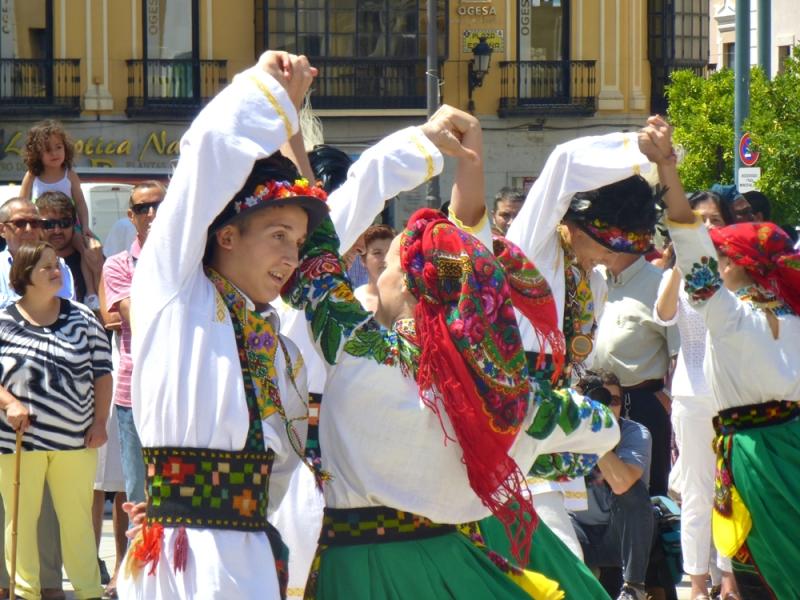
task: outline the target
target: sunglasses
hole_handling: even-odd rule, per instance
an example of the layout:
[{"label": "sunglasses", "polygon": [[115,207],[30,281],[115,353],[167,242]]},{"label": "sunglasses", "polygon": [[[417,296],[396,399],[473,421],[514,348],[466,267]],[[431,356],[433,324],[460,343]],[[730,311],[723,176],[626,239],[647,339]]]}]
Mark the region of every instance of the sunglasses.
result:
[{"label": "sunglasses", "polygon": [[7,225],[9,224],[13,225],[16,229],[23,230],[29,226],[33,229],[38,229],[43,227],[43,221],[40,219],[27,219],[22,218],[18,219],[12,219],[3,223]]},{"label": "sunglasses", "polygon": [[132,205],[130,208],[133,213],[137,215],[143,215],[148,214],[151,208],[156,212],[162,201],[155,201],[151,202],[136,204]]},{"label": "sunglasses", "polygon": [[45,219],[43,222],[43,228],[46,230],[51,230],[56,228],[65,229],[71,229],[74,225],[74,219],[70,218],[64,218],[60,219]]}]

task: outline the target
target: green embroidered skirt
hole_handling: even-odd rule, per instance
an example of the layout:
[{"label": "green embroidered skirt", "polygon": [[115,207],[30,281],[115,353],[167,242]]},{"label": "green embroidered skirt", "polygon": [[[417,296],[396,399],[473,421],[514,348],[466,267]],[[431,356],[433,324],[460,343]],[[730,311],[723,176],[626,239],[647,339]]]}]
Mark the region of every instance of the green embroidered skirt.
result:
[{"label": "green embroidered skirt", "polygon": [[752,528],[747,538],[746,543],[756,567],[779,600],[800,598],[800,579],[797,574],[800,563],[800,419],[782,424],[745,430],[734,433],[731,465],[734,483],[752,518]]},{"label": "green embroidered skirt", "polygon": [[[565,593],[565,600],[608,600],[609,596],[600,583],[584,563],[568,549],[566,545],[540,520],[537,528],[533,536],[529,561],[525,568],[539,573],[559,583],[560,587]],[[479,522],[480,531],[488,548],[511,560],[510,544],[503,525],[493,517],[489,517]]]},{"label": "green embroidered skirt", "polygon": [[462,600],[529,599],[528,595],[520,588],[462,533],[451,531],[445,534],[424,539],[363,544],[347,546],[329,546],[321,552],[315,598],[319,600],[440,600],[455,599]]}]

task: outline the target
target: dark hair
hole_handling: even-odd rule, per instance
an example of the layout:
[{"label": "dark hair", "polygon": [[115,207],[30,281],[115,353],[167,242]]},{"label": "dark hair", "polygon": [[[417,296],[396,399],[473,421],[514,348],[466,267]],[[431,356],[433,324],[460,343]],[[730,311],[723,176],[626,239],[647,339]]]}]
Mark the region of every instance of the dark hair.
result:
[{"label": "dark hair", "polygon": [[516,203],[523,203],[525,200],[525,196],[521,191],[511,187],[505,186],[498,191],[494,198],[493,211],[497,210],[498,202],[505,201]]},{"label": "dark hair", "polygon": [[33,243],[26,243],[21,245],[14,256],[10,272],[9,279],[12,287],[17,294],[23,296],[31,282],[32,274],[35,267],[41,258],[45,250],[49,248],[55,252],[53,246],[44,241],[40,241]]},{"label": "dark hair", "polygon": [[769,221],[771,216],[771,206],[769,198],[761,192],[756,190],[752,190],[744,193],[743,195],[750,205],[754,212],[760,212],[764,221]]},{"label": "dark hair", "polygon": [[366,230],[364,234],[364,241],[365,247],[369,246],[373,241],[385,239],[392,240],[396,235],[394,231],[390,226],[382,224],[377,225],[373,225]]},{"label": "dark hair", "polygon": [[609,371],[599,370],[593,371],[586,371],[574,386],[575,389],[582,394],[607,406],[611,403],[612,398],[610,393],[605,386],[610,385],[620,385],[620,381],[615,374]]},{"label": "dark hair", "polygon": [[321,184],[324,190],[329,194],[343,184],[347,178],[348,171],[353,161],[345,152],[335,147],[328,145],[322,144],[314,147],[308,154],[308,158],[315,177]]},{"label": "dark hair", "polygon": [[703,202],[710,201],[715,204],[725,225],[734,224],[736,220],[730,203],[726,202],[716,193],[709,191],[700,191],[691,194],[688,200],[691,208],[695,209],[697,205]]},{"label": "dark hair", "polygon": [[579,223],[592,221],[597,219],[609,225],[628,231],[648,231],[653,232],[661,212],[660,206],[663,189],[653,189],[644,178],[638,175],[630,177],[594,190],[576,193],[565,216],[565,220]]},{"label": "dark hair", "polygon": [[166,193],[166,188],[163,183],[157,180],[144,180],[134,185],[131,191],[129,198],[129,208],[134,206],[133,202],[134,196],[139,190],[146,189],[154,188],[158,189],[164,196]]},{"label": "dark hair", "polygon": [[37,208],[40,212],[45,211],[51,211],[69,215],[74,221],[76,218],[76,212],[75,207],[72,201],[67,195],[62,192],[56,191],[49,191],[44,193],[36,199],[35,204]]},{"label": "dark hair", "polygon": [[209,265],[213,259],[216,246],[216,239],[215,232],[228,224],[236,226],[239,231],[245,231],[248,213],[240,215],[236,212],[235,202],[242,200],[251,195],[257,186],[262,185],[265,181],[276,180],[294,181],[300,177],[299,173],[294,163],[278,151],[269,157],[257,160],[244,184],[212,222],[207,231],[207,238],[203,261],[203,265]]},{"label": "dark hair", "polygon": [[28,132],[25,147],[23,153],[23,160],[28,170],[35,176],[39,176],[44,170],[42,155],[46,149],[50,136],[55,135],[62,137],[65,155],[63,166],[67,170],[71,169],[74,157],[74,147],[61,123],[57,121],[48,119],[40,122],[33,126]]}]

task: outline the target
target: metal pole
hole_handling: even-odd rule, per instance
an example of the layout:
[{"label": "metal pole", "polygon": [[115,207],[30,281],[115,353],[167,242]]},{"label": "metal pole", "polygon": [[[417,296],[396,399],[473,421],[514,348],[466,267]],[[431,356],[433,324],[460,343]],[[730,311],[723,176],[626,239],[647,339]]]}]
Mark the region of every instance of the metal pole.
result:
[{"label": "metal pole", "polygon": [[[439,106],[438,44],[438,20],[437,16],[438,0],[427,0],[427,63],[426,67],[427,111],[429,119],[435,113]],[[429,207],[439,208],[441,204],[439,185],[439,176],[430,179],[427,184],[426,202]]]},{"label": "metal pole", "polygon": [[758,61],[767,78],[771,80],[771,0],[759,0],[758,9]]},{"label": "metal pole", "polygon": [[738,185],[738,170],[742,166],[739,154],[739,144],[742,134],[742,124],[749,114],[750,52],[750,0],[737,0],[735,19],[735,73],[734,140],[734,183]]}]

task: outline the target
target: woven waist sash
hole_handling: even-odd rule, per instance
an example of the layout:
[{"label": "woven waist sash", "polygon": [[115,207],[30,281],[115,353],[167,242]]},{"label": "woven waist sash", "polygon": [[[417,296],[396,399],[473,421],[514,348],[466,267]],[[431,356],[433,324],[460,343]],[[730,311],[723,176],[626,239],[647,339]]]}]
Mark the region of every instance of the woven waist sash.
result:
[{"label": "woven waist sash", "polygon": [[157,523],[169,527],[204,528],[249,531],[264,531],[268,529],[266,516],[269,479],[275,452],[231,451],[170,447],[143,448],[146,474],[146,488],[148,496],[147,517],[148,523]]},{"label": "woven waist sash", "polygon": [[743,430],[782,424],[800,417],[800,401],[770,401],[765,403],[750,405],[722,410],[714,419],[714,427],[717,435],[729,435]]},{"label": "woven waist sash", "polygon": [[452,525],[434,523],[425,517],[383,506],[342,509],[324,508],[322,531],[319,540],[319,545],[329,547],[417,540],[443,535],[456,531],[456,527]]},{"label": "woven waist sash", "polygon": [[732,408],[723,410],[712,420],[716,434],[714,441],[714,449],[717,455],[715,479],[714,508],[721,516],[730,517],[733,509],[733,494],[734,482],[731,467],[731,453],[733,445],[733,434],[752,429],[783,424],[800,418],[800,402],[794,401],[775,401]]}]

